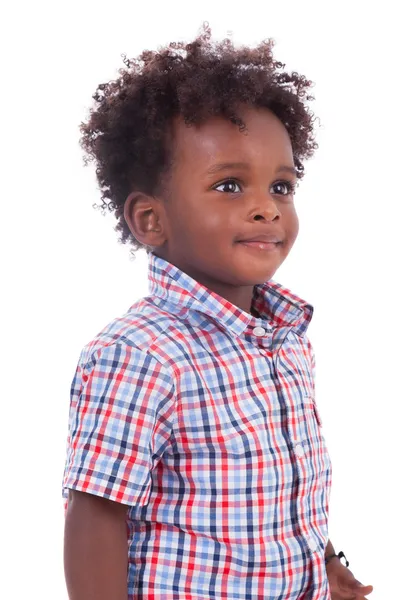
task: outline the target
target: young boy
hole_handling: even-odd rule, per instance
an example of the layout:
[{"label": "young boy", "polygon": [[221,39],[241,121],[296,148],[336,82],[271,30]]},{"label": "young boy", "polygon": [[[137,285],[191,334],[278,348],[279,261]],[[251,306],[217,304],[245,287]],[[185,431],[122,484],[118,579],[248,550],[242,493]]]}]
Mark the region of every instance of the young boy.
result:
[{"label": "young boy", "polygon": [[331,465],[314,396],[313,353],[306,335],[313,307],[270,279],[289,253],[299,230],[293,197],[297,182],[303,173],[303,160],[311,156],[316,146],[313,136],[313,116],[304,103],[311,83],[296,73],[288,74],[272,56],[272,40],[254,49],[233,47],[229,40],[213,45],[208,27],[191,45],[173,44],[157,52],[144,52],[138,60],[128,61],[118,80],[99,86],[88,123],[82,125],[82,145],[90,159],[95,159],[104,206],[115,212],[122,241],[148,250],[150,295],[133,305],[124,316],[114,320],[83,349],[73,382],[64,493],[67,503],[65,538],[65,571],[70,600],[221,600],[319,600],[363,597],[372,590],[361,585],[340,561],[328,539],[328,509],[331,481]]}]

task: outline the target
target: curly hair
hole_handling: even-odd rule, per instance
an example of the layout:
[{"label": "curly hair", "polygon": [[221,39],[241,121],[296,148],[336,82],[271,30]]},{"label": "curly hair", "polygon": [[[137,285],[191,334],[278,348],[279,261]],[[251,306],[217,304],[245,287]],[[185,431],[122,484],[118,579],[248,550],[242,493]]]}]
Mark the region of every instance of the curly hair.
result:
[{"label": "curly hair", "polygon": [[131,234],[123,215],[125,200],[134,189],[150,195],[157,194],[170,165],[171,160],[168,136],[174,118],[180,115],[188,126],[201,123],[211,116],[221,116],[236,124],[242,132],[247,128],[236,112],[240,105],[269,108],[285,126],[290,136],[297,175],[300,180],[304,173],[303,160],[311,157],[317,147],[313,130],[315,117],[304,102],[315,98],[308,93],[313,83],[296,72],[288,73],[283,71],[285,64],[274,60],[272,52],[275,41],[267,38],[254,48],[244,46],[235,48],[230,39],[212,43],[209,24],[204,22],[200,35],[191,43],[173,42],[157,51],[144,51],[137,59],[129,59],[122,55],[125,68],[118,69],[119,79],[98,85],[93,98],[96,104],[90,111],[88,121],[80,125],[81,137],[80,144],[85,154],[84,163],[95,162],[97,179],[100,187],[102,204],[93,207],[114,212],[121,243],[131,242],[134,251],[145,247]]}]

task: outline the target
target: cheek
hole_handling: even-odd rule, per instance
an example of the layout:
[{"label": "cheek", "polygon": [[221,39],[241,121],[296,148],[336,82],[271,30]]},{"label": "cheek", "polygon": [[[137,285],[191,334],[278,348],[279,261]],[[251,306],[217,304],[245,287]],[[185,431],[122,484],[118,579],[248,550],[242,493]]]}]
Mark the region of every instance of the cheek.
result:
[{"label": "cheek", "polygon": [[286,237],[286,243],[285,245],[287,254],[290,251],[297,238],[299,231],[299,220],[296,212],[293,206],[283,215],[283,220]]},{"label": "cheek", "polygon": [[230,236],[235,229],[235,223],[237,230],[238,217],[234,213],[234,211],[226,210],[225,212],[217,211],[218,210],[212,211],[203,210],[198,216],[198,222],[202,223],[205,230],[206,230],[212,235],[216,235],[219,237],[223,237]]},{"label": "cheek", "polygon": [[288,237],[294,241],[299,233],[299,219],[294,205],[292,205],[286,216],[286,221],[287,227]]},{"label": "cheek", "polygon": [[225,233],[230,234],[235,222],[235,218],[231,211],[227,210],[224,212],[213,208],[200,201],[194,206],[192,206],[190,210],[185,213],[185,221],[192,236],[198,238],[199,236],[203,237],[206,233],[214,239],[216,237],[223,237]]}]

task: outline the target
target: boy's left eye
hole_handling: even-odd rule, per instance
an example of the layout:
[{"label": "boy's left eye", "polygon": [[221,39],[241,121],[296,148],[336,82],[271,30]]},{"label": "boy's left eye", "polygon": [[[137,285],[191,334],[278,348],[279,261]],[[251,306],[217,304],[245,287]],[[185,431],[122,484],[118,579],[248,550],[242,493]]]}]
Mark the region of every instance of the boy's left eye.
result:
[{"label": "boy's left eye", "polygon": [[284,189],[284,191],[286,187],[286,191],[280,192],[273,192],[284,195],[289,195],[295,192],[296,184],[290,181],[280,181],[274,184],[273,184],[272,188],[280,187]]}]

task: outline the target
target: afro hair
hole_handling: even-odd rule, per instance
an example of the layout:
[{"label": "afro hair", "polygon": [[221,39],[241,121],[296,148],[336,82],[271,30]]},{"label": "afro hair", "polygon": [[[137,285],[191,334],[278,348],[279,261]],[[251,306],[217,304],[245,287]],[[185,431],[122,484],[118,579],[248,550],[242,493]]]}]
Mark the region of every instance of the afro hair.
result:
[{"label": "afro hair", "polygon": [[114,212],[121,243],[130,242],[134,251],[144,247],[132,234],[124,218],[124,202],[133,189],[151,195],[159,194],[164,174],[168,173],[170,162],[169,134],[173,119],[180,115],[187,125],[199,124],[214,115],[229,119],[243,131],[247,128],[237,112],[240,105],[268,108],[282,121],[290,136],[297,175],[300,180],[304,173],[303,161],[311,157],[317,147],[313,129],[315,118],[305,102],[314,99],[308,92],[313,83],[296,72],[284,72],[285,64],[274,60],[272,51],[275,40],[267,39],[254,48],[243,46],[235,48],[230,38],[213,43],[209,25],[205,22],[200,35],[191,43],[173,42],[157,51],[144,51],[137,59],[129,59],[123,54],[124,68],[119,69],[119,78],[99,85],[93,97],[95,105],[91,108],[87,122],[80,124],[81,146],[85,154],[84,163],[95,162],[96,174],[100,188],[102,204],[94,206]]}]

